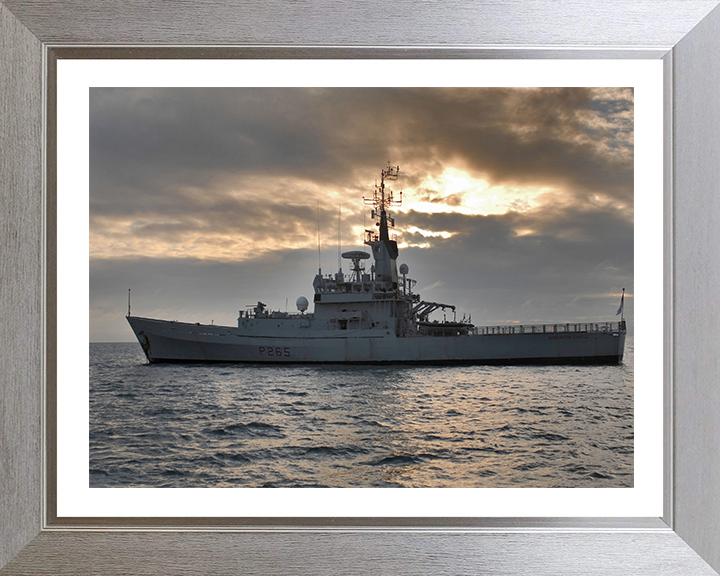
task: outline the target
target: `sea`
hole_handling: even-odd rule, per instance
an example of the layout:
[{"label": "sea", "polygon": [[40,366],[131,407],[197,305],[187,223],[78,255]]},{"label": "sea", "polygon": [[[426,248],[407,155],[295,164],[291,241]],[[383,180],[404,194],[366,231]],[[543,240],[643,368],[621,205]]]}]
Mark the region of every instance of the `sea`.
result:
[{"label": "sea", "polygon": [[148,364],[138,343],[90,343],[90,487],[556,487],[632,487],[634,454],[633,403],[633,338],[627,337],[624,364],[613,366],[364,366],[322,365]]}]

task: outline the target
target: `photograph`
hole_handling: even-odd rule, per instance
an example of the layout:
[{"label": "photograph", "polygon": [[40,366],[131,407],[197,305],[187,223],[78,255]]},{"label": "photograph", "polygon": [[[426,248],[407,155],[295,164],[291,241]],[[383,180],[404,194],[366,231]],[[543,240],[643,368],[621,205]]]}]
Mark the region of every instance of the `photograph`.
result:
[{"label": "photograph", "polygon": [[634,89],[630,88],[171,88],[90,88],[90,487],[444,487],[633,488]]},{"label": "photograph", "polygon": [[351,4],[333,10],[257,3],[37,3],[27,0],[0,0],[0,82],[4,222],[1,228],[4,327],[1,437],[0,574],[92,573],[503,574],[692,574],[711,576],[720,568],[718,476],[717,308],[712,299],[720,280],[714,257],[718,130],[720,0],[662,0],[658,3],[502,2]]}]

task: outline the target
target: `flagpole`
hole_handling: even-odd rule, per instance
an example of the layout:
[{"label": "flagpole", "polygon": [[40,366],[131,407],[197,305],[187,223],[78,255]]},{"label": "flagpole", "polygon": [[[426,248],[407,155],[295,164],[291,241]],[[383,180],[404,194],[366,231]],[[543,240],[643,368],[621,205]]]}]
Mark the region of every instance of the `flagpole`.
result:
[{"label": "flagpole", "polygon": [[624,326],[624,299],[625,289],[623,286],[622,291],[620,307],[616,313],[616,316],[621,314],[621,317],[619,325],[619,329],[622,330]]}]

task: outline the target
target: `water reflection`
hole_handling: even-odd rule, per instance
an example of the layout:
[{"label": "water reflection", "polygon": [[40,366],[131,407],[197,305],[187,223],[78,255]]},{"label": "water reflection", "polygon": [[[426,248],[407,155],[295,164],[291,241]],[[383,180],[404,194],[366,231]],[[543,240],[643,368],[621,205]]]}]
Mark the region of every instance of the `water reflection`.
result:
[{"label": "water reflection", "polygon": [[91,486],[188,486],[519,487],[616,487],[633,485],[633,426],[632,339],[624,366],[576,367],[485,367],[241,366],[150,366],[137,359],[137,345],[91,345]]}]

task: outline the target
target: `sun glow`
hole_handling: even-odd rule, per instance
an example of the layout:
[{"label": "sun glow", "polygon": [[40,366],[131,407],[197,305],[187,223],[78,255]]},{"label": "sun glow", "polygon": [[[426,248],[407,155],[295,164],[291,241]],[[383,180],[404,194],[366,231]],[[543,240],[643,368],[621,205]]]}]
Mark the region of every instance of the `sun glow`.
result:
[{"label": "sun glow", "polygon": [[531,235],[535,233],[535,231],[531,229],[516,229],[514,233],[518,236],[524,236]]},{"label": "sun glow", "polygon": [[429,175],[422,179],[416,187],[405,192],[404,203],[401,210],[408,211],[412,210],[425,213],[460,213],[470,215],[504,214],[510,211],[525,212],[541,204],[540,197],[555,190],[530,186],[517,186],[491,185],[488,181],[474,177],[467,172],[454,168],[445,168],[440,175]]},{"label": "sun glow", "polygon": [[407,229],[408,233],[414,234],[418,233],[425,237],[442,237],[444,240],[451,237],[455,234],[450,232],[445,231],[437,232],[425,230],[413,226]]},{"label": "sun glow", "polygon": [[426,242],[420,243],[415,243],[402,242],[398,243],[398,249],[415,248],[422,248],[420,249],[430,248],[431,246],[430,244]]}]

